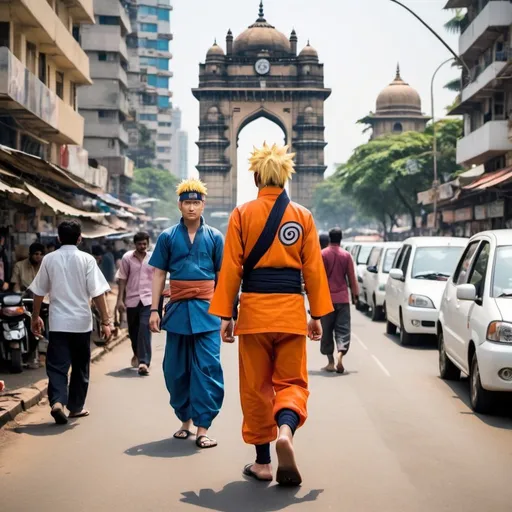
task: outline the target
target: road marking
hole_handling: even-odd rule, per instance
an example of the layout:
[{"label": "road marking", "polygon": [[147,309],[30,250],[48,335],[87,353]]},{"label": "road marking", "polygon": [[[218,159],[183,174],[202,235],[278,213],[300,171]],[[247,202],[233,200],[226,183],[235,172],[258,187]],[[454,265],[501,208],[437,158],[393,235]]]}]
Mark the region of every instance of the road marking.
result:
[{"label": "road marking", "polygon": [[381,362],[375,355],[371,354],[371,355],[374,360],[384,373],[386,376],[390,377],[390,373],[389,372],[386,368]]},{"label": "road marking", "polygon": [[357,342],[362,346],[364,350],[368,351],[368,348],[362,341],[355,333],[352,333],[352,335]]}]

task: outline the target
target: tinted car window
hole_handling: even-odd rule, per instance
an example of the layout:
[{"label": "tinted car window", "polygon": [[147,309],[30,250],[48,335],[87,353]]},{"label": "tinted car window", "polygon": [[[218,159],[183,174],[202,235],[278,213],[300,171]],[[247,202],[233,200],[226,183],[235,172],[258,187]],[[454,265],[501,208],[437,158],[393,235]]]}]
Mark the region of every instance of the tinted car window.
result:
[{"label": "tinted car window", "polygon": [[493,297],[503,297],[512,298],[512,246],[502,246],[497,248],[495,261],[493,281]]},{"label": "tinted car window", "polygon": [[453,282],[458,285],[466,282],[467,275],[471,261],[476,250],[480,242],[481,241],[477,240],[468,245],[465,251],[464,256],[457,267],[454,275]]},{"label": "tinted car window", "polygon": [[412,278],[419,279],[424,279],[440,281],[447,281],[452,274],[463,250],[461,247],[420,247],[416,249],[412,270]]},{"label": "tinted car window", "polygon": [[372,251],[373,247],[369,245],[363,245],[365,246],[361,246],[360,250],[357,256],[357,264],[367,264],[370,253]]},{"label": "tinted car window", "polygon": [[378,262],[379,262],[380,256],[382,249],[375,247],[372,251],[368,259],[368,266],[377,266]]},{"label": "tinted car window", "polygon": [[471,273],[469,277],[469,282],[475,286],[477,294],[477,297],[482,297],[484,289],[485,279],[486,274],[489,260],[490,252],[490,245],[488,242],[484,242],[481,247],[471,270]]}]

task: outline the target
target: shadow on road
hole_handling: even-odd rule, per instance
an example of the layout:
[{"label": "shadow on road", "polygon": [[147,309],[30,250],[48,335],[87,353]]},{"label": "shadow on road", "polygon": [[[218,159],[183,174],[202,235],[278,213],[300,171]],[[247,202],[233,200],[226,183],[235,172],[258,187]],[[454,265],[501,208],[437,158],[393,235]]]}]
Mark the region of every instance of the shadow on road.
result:
[{"label": "shadow on road", "polygon": [[183,497],[180,502],[220,512],[261,512],[268,512],[277,511],[303,503],[315,501],[324,490],[311,490],[304,496],[300,498],[296,496],[301,488],[283,488],[276,486],[269,486],[262,483],[254,482],[238,481],[227,484],[222,490],[216,492],[212,489],[203,489],[198,492],[191,491],[182,493]]},{"label": "shadow on road", "polygon": [[36,424],[31,424],[23,425],[13,428],[12,431],[18,434],[24,434],[39,437],[53,436],[58,435],[62,435],[66,432],[73,430],[79,423],[69,423],[66,425],[58,425],[53,422],[52,423]]},{"label": "shadow on road", "polygon": [[401,348],[407,350],[419,350],[423,351],[432,350],[437,350],[437,346],[438,347],[436,338],[434,336],[422,335],[418,335],[414,341],[411,345],[403,346],[400,343],[400,339],[398,335],[383,334],[385,337]]},{"label": "shadow on road", "polygon": [[452,397],[461,401],[468,407],[469,411],[462,411],[460,414],[474,416],[481,420],[484,423],[492,427],[508,430],[512,430],[512,410],[511,405],[512,403],[511,396],[503,395],[496,405],[495,415],[483,415],[474,413],[471,409],[469,389],[469,379],[464,379],[460,381],[442,381],[456,394]]},{"label": "shadow on road", "polygon": [[196,446],[193,440],[177,440],[172,438],[162,440],[139,445],[126,450],[125,454],[132,456],[143,456],[163,458],[176,458],[188,456],[198,453],[199,449]]},{"label": "shadow on road", "polygon": [[105,375],[118,378],[141,378],[138,373],[138,369],[129,367],[130,368],[125,368],[115,371],[110,372]]},{"label": "shadow on road", "polygon": [[335,372],[328,372],[320,370],[309,370],[308,373],[311,376],[319,376],[329,378],[339,378],[353,374],[357,374],[360,372],[356,371],[346,371],[342,374],[339,374]]}]

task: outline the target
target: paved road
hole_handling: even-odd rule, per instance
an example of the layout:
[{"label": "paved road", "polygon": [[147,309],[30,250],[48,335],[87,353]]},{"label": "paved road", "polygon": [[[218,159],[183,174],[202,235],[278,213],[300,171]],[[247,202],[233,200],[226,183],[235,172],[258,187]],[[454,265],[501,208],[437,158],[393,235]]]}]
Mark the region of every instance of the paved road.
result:
[{"label": "paved road", "polygon": [[[177,424],[169,407],[163,379],[157,363],[152,376],[143,380],[126,367],[130,356],[127,343],[94,367],[89,404],[92,415],[64,429],[52,425],[46,407],[38,407],[24,416],[13,432],[4,432],[0,450],[0,491],[2,512],[26,511],[191,511],[205,509],[227,512],[314,511],[417,512],[448,511],[503,512],[512,510],[512,418],[508,417],[476,417],[467,406],[467,382],[449,386],[437,377],[437,354],[432,345],[405,349],[383,334],[385,328],[354,312],[355,340],[347,363],[348,373],[343,376],[327,376],[318,371],[324,362],[318,353],[318,346],[311,342],[309,363],[311,380],[310,420],[297,436],[296,442],[305,484],[298,490],[284,490],[243,480],[239,470],[253,458],[252,448],[244,446],[240,437],[240,409],[238,405],[236,347],[223,347],[227,390],[225,406],[212,432],[221,444],[217,449],[198,452],[191,443],[170,440]],[[162,358],[164,341],[160,336],[154,341],[157,360]]]}]

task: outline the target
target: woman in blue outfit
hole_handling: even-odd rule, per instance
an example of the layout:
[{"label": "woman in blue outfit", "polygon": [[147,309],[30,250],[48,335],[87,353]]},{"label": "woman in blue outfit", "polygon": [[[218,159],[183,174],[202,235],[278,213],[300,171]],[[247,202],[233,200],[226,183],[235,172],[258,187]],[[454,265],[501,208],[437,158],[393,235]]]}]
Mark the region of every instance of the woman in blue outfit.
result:
[{"label": "woman in blue outfit", "polygon": [[208,430],[221,408],[224,396],[223,374],[220,359],[220,319],[208,313],[209,304],[214,292],[216,278],[221,266],[224,242],[220,232],[204,223],[203,214],[207,189],[199,179],[184,180],[178,187],[179,206],[182,216],[180,223],[163,232],[159,237],[149,264],[156,268],[153,284],[153,294],[150,327],[153,332],[160,332],[159,300],[164,289],[166,276],[170,272],[170,301],[160,325],[167,333],[167,340],[163,368],[167,388],[170,394],[170,403],[183,426],[173,435],[177,439],[187,440],[192,434],[192,425],[197,427],[196,445],[200,448],[211,448],[217,446],[217,442],[208,436]]}]

